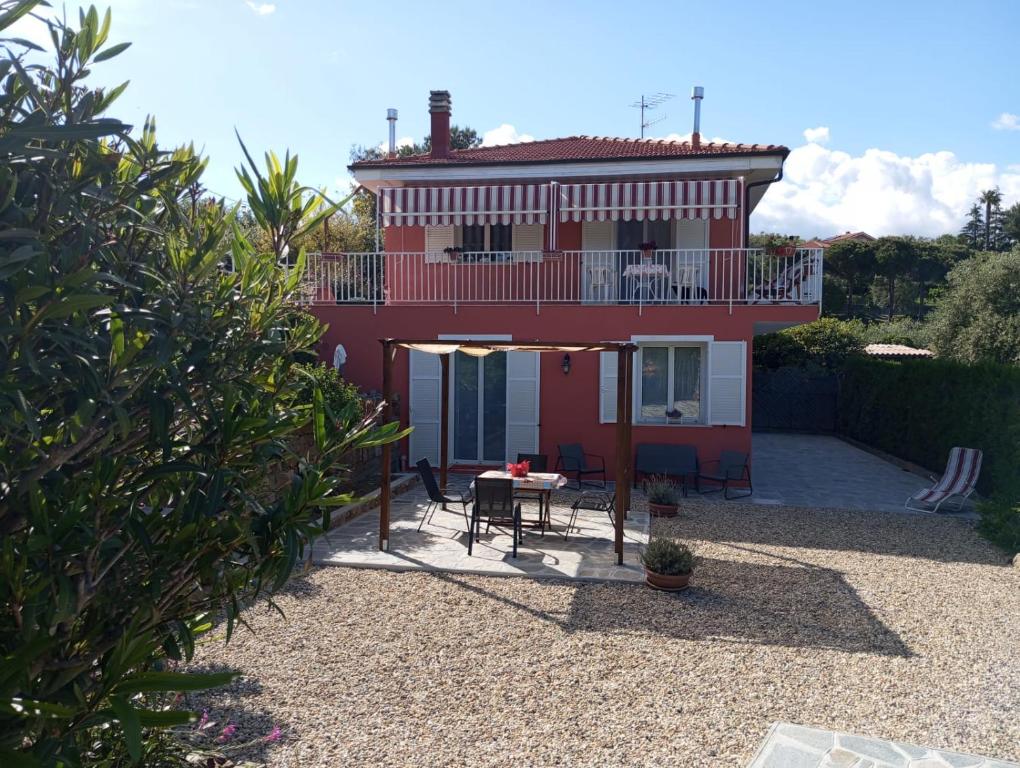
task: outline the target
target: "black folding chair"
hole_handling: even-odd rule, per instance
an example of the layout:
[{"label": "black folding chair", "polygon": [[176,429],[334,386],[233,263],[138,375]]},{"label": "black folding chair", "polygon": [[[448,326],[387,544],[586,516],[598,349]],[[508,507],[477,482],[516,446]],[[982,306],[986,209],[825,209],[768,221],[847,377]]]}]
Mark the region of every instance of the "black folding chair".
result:
[{"label": "black folding chair", "polygon": [[[578,490],[584,484],[602,488],[606,488],[606,470],[604,457],[584,452],[582,444],[562,444],[558,446],[559,454],[556,465],[556,471],[561,472],[568,477],[572,474],[576,480]],[[593,475],[601,475],[601,483],[586,482],[584,478]],[[594,467],[588,463],[589,458],[598,465]]]},{"label": "black folding chair", "polygon": [[[748,461],[749,457],[747,453],[737,451],[723,450],[720,455],[720,459],[706,462],[705,465],[715,465],[716,469],[706,474],[699,474],[699,488],[702,494],[723,491],[724,498],[728,500],[747,497],[753,495],[753,489]],[[747,493],[731,496],[729,491],[730,483],[746,481],[749,489]],[[700,480],[707,480],[718,485],[719,487],[702,490],[700,486]]]},{"label": "black folding chair", "polygon": [[447,504],[452,503],[462,505],[463,514],[469,536],[471,522],[467,510],[467,506],[472,500],[471,492],[449,491],[444,495],[441,491],[436,480],[430,463],[426,457],[415,463],[418,469],[429,499],[425,514],[419,523],[417,531],[420,531],[423,525],[431,519],[437,509]]},{"label": "black folding chair", "polygon": [[571,505],[571,515],[564,533],[564,539],[567,540],[569,532],[574,528],[579,511],[586,510],[607,513],[611,524],[615,524],[615,494],[604,492],[592,492],[588,491],[581,494]]},{"label": "black folding chair", "polygon": [[521,523],[521,505],[515,502],[513,484],[511,479],[488,479],[478,477],[475,481],[471,526],[468,543],[468,555],[471,556],[473,542],[480,541],[481,521],[486,519],[486,531],[491,524],[500,528],[508,523],[512,525],[513,537],[512,557],[517,558],[518,543],[523,541],[523,533]]},{"label": "black folding chair", "polygon": [[[515,495],[518,500],[538,500],[541,523],[541,535],[544,535],[545,526],[547,522],[551,523],[549,511],[545,504],[547,497],[546,492],[533,490],[516,490]],[[524,461],[529,461],[530,472],[548,472],[548,459],[545,454],[517,453],[517,463]]]}]

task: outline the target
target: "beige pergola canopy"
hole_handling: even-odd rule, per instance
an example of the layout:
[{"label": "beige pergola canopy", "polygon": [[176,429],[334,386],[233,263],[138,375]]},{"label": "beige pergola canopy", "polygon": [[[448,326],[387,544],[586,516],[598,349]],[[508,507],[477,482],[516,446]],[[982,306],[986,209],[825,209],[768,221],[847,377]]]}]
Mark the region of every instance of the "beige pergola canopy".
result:
[{"label": "beige pergola canopy", "polygon": [[[459,352],[482,358],[493,352],[617,352],[618,366],[616,460],[615,480],[616,484],[615,549],[619,564],[623,563],[623,540],[624,518],[630,504],[631,449],[632,415],[627,403],[631,401],[633,385],[633,355],[638,346],[631,342],[473,340],[397,339],[379,339],[383,349],[383,422],[392,421],[392,371],[395,351],[400,348],[439,355],[441,360],[440,475],[440,489],[446,491],[448,476],[449,411],[450,391],[449,361],[451,353]],[[392,444],[384,444],[382,448],[379,548],[384,551],[388,549],[390,515],[390,495]]]}]

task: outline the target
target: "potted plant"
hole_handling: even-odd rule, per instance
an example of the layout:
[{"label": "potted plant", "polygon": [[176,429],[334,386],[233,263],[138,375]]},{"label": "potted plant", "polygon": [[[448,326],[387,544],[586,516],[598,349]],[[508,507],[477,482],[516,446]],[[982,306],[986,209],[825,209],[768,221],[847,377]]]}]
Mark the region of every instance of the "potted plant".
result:
[{"label": "potted plant", "polygon": [[651,262],[653,257],[653,253],[656,249],[656,245],[655,241],[647,241],[639,244],[639,248],[641,252],[642,260],[647,263]]},{"label": "potted plant", "polygon": [[463,250],[462,246],[445,247],[443,251],[447,256],[450,261],[456,262],[460,261]]},{"label": "potted plant", "polygon": [[686,588],[697,561],[695,554],[690,547],[675,539],[663,537],[655,537],[650,540],[641,555],[641,561],[644,567],[647,585],[655,589],[667,591],[679,591]]},{"label": "potted plant", "polygon": [[782,243],[771,246],[767,251],[772,255],[785,257],[796,256],[797,248],[796,238],[790,237],[787,241]]},{"label": "potted plant", "polygon": [[680,491],[675,481],[663,476],[655,475],[645,483],[645,491],[648,501],[650,515],[654,517],[675,517],[679,509]]}]

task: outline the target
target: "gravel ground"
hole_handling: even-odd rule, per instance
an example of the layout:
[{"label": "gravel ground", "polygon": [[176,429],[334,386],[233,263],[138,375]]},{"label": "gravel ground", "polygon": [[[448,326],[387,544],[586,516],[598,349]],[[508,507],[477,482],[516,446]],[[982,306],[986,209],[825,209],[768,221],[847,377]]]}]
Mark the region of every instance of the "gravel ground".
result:
[{"label": "gravel ground", "polygon": [[241,670],[242,680],[203,702],[217,720],[237,722],[241,738],[268,732],[274,722],[284,729],[282,741],[246,752],[247,757],[277,766],[488,766],[513,761],[525,766],[745,766],[773,720],[785,721],[1020,760],[1020,571],[961,522],[938,517],[715,504],[692,501],[680,519],[656,526],[693,542],[702,558],[689,591],[672,596],[637,586],[321,568],[296,581],[278,601],[287,618],[260,606],[247,616],[254,633],[239,631],[227,647],[219,637],[203,646],[198,663]]}]

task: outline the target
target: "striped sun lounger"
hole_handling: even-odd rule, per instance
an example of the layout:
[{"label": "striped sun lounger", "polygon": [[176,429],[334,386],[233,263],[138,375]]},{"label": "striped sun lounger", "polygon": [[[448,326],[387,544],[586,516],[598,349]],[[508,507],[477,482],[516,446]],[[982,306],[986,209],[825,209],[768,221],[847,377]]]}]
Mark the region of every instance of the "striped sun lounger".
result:
[{"label": "striped sun lounger", "polygon": [[982,453],[979,449],[958,447],[953,447],[950,452],[945,473],[932,487],[916,493],[906,501],[905,508],[916,511],[937,512],[942,504],[954,499],[956,500],[956,511],[962,509],[964,500],[973,493],[979,474],[982,461]]}]

